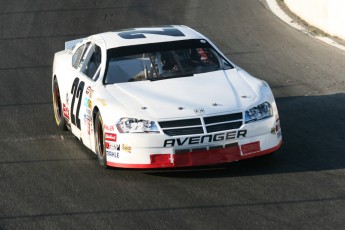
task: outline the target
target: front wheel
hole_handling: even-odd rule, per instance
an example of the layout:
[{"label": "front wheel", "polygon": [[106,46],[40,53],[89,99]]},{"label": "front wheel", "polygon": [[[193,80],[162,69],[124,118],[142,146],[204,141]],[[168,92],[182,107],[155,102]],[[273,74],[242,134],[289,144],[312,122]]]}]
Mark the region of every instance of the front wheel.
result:
[{"label": "front wheel", "polygon": [[107,161],[105,145],[104,131],[103,127],[103,123],[102,118],[100,112],[98,112],[96,116],[95,123],[94,128],[95,126],[95,138],[96,152],[99,164],[104,168],[107,168]]},{"label": "front wheel", "polygon": [[54,116],[58,127],[63,130],[68,130],[65,119],[63,115],[63,109],[61,101],[59,87],[56,78],[54,78],[54,80],[52,90],[53,102]]}]

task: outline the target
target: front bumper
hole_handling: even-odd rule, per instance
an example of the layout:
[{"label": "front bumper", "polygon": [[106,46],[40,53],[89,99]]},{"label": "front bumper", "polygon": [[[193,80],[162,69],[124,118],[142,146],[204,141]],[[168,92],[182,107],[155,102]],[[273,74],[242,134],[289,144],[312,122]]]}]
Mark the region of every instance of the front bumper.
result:
[{"label": "front bumper", "polygon": [[[154,135],[118,136],[118,142],[124,144],[116,144],[116,150],[107,150],[107,165],[112,167],[129,168],[168,168],[198,166],[218,164],[231,162],[263,155],[272,153],[278,149],[282,143],[282,138],[279,119],[272,118],[258,122],[247,124],[243,126],[239,130],[222,133],[213,134],[212,138],[208,138],[207,135],[201,136],[184,136],[176,139],[176,141],[167,141],[169,137],[162,135]],[[247,136],[241,136],[241,130],[247,130]],[[151,147],[144,147],[149,144]]]},{"label": "front bumper", "polygon": [[264,155],[272,153],[279,149],[283,141],[280,141],[277,146],[264,150],[259,150],[260,142],[255,142],[240,146],[231,146],[223,148],[207,150],[189,152],[174,154],[154,154],[150,155],[150,164],[133,164],[112,162],[108,161],[107,165],[112,167],[127,168],[170,168],[187,167],[209,165],[219,164],[232,162]]}]

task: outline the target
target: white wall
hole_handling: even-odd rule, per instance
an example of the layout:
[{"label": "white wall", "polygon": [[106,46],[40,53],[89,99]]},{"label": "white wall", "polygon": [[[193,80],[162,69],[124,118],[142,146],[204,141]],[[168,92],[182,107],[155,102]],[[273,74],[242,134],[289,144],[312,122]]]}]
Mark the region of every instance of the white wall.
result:
[{"label": "white wall", "polygon": [[310,24],[324,31],[333,36],[336,36],[345,40],[345,0],[284,0],[284,1],[291,11]]}]

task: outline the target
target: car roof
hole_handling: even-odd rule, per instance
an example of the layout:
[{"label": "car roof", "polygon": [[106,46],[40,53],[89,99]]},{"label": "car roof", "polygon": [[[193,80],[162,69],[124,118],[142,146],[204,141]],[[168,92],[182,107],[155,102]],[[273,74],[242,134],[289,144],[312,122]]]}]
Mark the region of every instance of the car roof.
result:
[{"label": "car roof", "polygon": [[151,43],[165,42],[185,40],[194,39],[206,39],[201,34],[190,28],[186,26],[171,25],[171,26],[152,27],[134,28],[111,32],[107,32],[99,34],[92,36],[101,38],[105,44],[107,49],[126,46],[130,46]]}]

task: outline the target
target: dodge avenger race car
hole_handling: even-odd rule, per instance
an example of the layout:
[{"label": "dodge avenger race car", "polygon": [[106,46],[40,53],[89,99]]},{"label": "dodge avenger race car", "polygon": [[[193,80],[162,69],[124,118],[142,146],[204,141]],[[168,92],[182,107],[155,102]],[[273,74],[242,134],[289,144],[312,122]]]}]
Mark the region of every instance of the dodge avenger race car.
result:
[{"label": "dodge avenger race car", "polygon": [[225,163],[272,153],[281,146],[282,138],[278,112],[275,100],[268,84],[253,77],[230,61],[209,39],[187,26],[164,26],[162,27],[136,28],[98,34],[86,38],[65,42],[65,50],[55,53],[53,65],[52,88],[54,115],[59,128],[70,131],[98,156],[98,161],[103,167],[146,168],[162,168],[195,166]]}]

